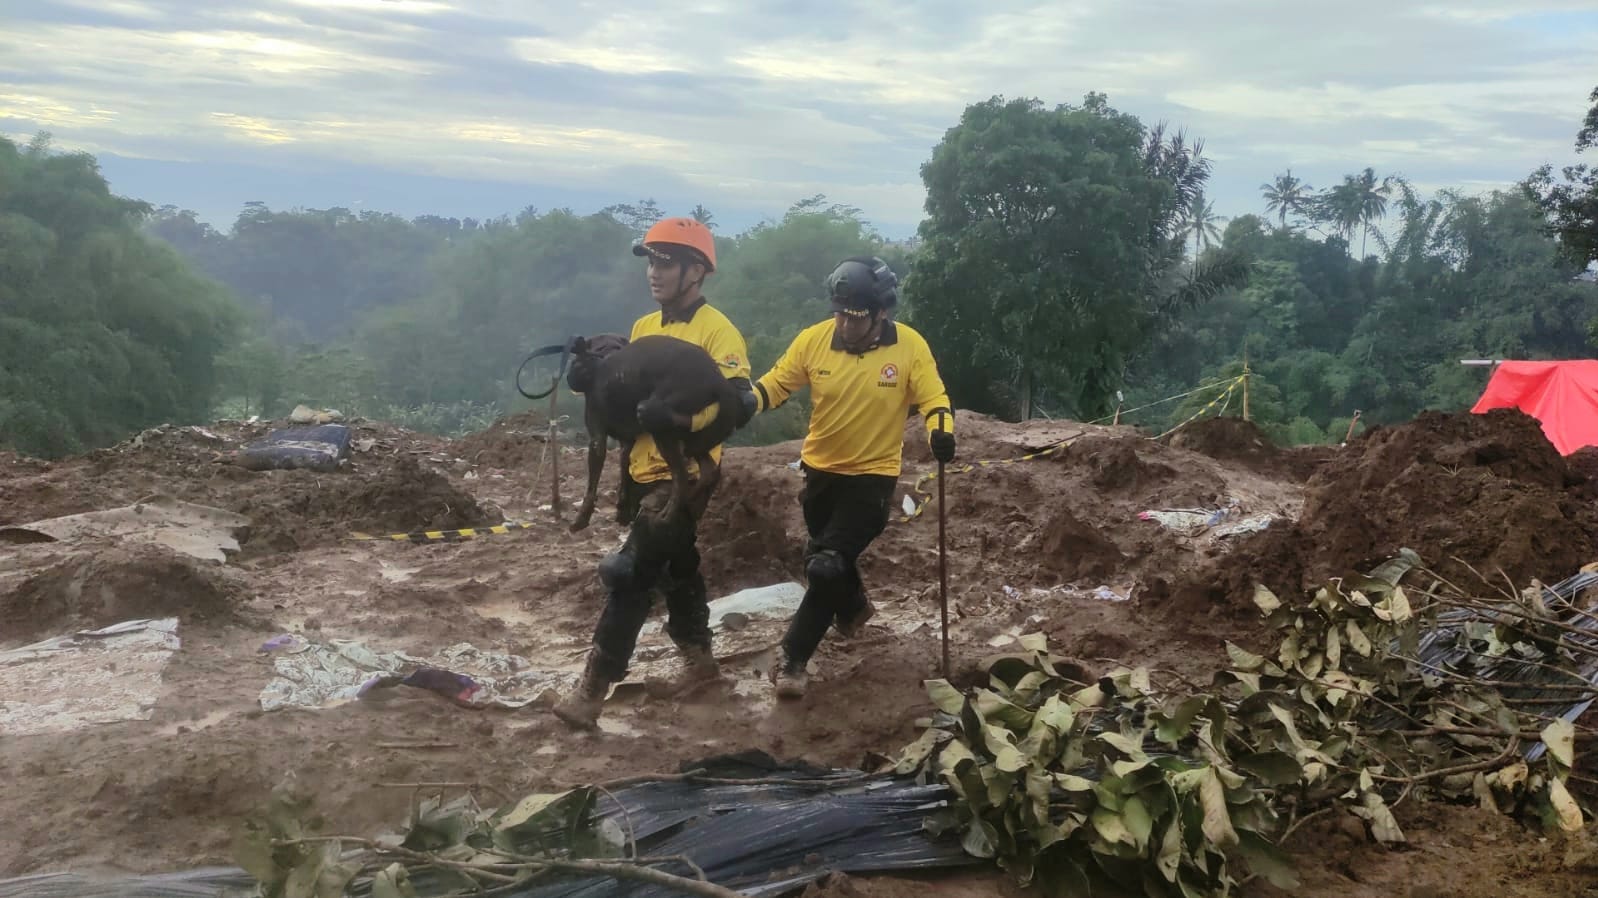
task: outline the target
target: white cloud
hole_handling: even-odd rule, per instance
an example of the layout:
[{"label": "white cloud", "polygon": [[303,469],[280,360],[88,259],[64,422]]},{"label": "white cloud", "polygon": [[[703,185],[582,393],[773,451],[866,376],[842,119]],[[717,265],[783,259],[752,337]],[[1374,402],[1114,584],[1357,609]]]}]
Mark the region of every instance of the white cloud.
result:
[{"label": "white cloud", "polygon": [[643,0],[627,5],[396,0],[265,0],[248,11],[187,0],[58,1],[33,8],[0,35],[0,116],[11,130],[50,129],[59,143],[132,156],[207,159],[250,148],[257,160],[292,151],[402,171],[592,189],[599,204],[649,194],[651,167],[706,191],[706,205],[761,203],[775,214],[794,199],[817,191],[861,207],[873,218],[908,226],[921,215],[920,165],[966,104],[997,94],[1075,103],[1088,91],[1106,91],[1117,108],[1203,136],[1217,166],[1213,195],[1225,215],[1255,210],[1258,184],[1289,164],[1323,183],[1368,165],[1437,183],[1508,183],[1543,161],[1565,161],[1591,86],[1590,42],[1598,37],[1598,4],[1591,0],[1471,0],[1409,8],[1383,0],[1283,3],[1243,0],[1211,5],[1094,0],[891,3],[825,0],[802,10],[766,0],[680,4]]}]

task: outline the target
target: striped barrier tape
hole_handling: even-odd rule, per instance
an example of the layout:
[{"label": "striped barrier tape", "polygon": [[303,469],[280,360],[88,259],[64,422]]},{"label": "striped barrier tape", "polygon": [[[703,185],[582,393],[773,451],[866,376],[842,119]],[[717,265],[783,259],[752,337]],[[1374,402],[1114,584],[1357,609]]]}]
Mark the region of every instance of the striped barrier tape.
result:
[{"label": "striped barrier tape", "polygon": [[1217,405],[1224,401],[1229,404],[1230,397],[1246,381],[1247,375],[1242,375],[1228,383],[1224,391],[1212,400],[1192,416],[1153,439],[1158,440],[1170,435],[1192,423],[1207,414]]},{"label": "striped barrier tape", "polygon": [[384,535],[375,535],[359,532],[353,533],[347,538],[358,541],[388,541],[420,543],[424,542],[469,540],[483,535],[496,534],[506,534],[514,530],[525,530],[534,527],[532,523],[513,522],[505,524],[452,530],[423,531],[410,533],[396,533]]}]

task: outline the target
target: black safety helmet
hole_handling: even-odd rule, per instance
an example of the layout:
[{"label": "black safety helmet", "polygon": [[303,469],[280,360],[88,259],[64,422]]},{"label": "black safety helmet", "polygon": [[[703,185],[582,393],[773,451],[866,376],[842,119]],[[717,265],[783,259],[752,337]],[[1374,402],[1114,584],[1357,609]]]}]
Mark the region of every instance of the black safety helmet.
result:
[{"label": "black safety helmet", "polygon": [[861,315],[879,311],[892,311],[897,303],[898,278],[882,259],[872,256],[855,256],[842,261],[826,279],[832,310]]}]

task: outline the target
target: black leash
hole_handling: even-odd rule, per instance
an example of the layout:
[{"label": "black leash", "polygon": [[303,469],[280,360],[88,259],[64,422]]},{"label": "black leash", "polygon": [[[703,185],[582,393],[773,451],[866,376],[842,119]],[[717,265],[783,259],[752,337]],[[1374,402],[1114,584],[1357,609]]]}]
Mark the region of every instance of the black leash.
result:
[{"label": "black leash", "polygon": [[[515,383],[518,393],[531,400],[541,399],[548,396],[558,388],[560,377],[564,376],[570,353],[570,340],[561,344],[553,344],[533,350],[524,360],[516,373]],[[558,354],[560,357],[560,362],[554,381],[549,389],[538,393],[530,393],[522,387],[522,374],[528,364],[536,359]]]}]

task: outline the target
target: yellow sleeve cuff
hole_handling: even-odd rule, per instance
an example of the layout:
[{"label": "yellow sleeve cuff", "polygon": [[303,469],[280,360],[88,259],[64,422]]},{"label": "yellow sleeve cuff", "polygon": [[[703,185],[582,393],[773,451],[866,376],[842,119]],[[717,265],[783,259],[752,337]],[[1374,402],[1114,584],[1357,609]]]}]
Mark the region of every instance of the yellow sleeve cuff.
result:
[{"label": "yellow sleeve cuff", "polygon": [[720,403],[714,403],[694,415],[691,419],[690,430],[696,432],[703,430],[719,417]]}]

